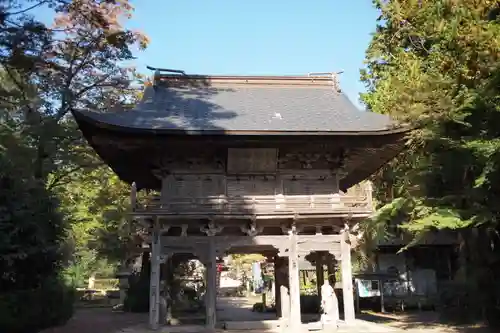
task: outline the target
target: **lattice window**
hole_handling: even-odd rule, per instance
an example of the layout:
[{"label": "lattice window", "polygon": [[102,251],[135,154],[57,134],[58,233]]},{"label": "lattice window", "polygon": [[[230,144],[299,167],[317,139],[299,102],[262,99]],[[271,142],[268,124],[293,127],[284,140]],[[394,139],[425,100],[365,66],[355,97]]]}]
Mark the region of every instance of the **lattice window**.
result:
[{"label": "lattice window", "polygon": [[295,180],[291,179],[287,179],[283,180],[283,187],[285,195],[324,195],[333,194],[335,191],[335,184],[334,180],[330,178],[324,179],[308,179],[300,178]]},{"label": "lattice window", "polygon": [[201,198],[209,196],[216,196],[224,194],[224,187],[223,176],[219,175],[173,175],[167,177],[163,180],[162,191],[162,198]]},{"label": "lattice window", "polygon": [[258,174],[267,173],[272,174],[276,172],[277,166],[277,149],[271,148],[228,148],[228,155],[227,172],[230,174]]},{"label": "lattice window", "polygon": [[275,194],[276,188],[276,181],[274,177],[247,177],[243,178],[239,177],[229,177],[226,182],[227,182],[227,196],[231,197],[246,196],[273,195]]}]

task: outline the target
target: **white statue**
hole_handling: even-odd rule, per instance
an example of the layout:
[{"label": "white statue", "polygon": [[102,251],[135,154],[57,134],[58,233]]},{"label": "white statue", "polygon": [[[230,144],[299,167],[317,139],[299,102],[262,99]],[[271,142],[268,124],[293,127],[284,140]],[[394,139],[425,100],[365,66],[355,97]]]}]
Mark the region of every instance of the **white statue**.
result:
[{"label": "white statue", "polygon": [[330,325],[337,326],[338,316],[338,301],[334,289],[330,284],[328,280],[325,280],[323,285],[321,288],[321,304],[323,313],[321,318],[322,323]]}]

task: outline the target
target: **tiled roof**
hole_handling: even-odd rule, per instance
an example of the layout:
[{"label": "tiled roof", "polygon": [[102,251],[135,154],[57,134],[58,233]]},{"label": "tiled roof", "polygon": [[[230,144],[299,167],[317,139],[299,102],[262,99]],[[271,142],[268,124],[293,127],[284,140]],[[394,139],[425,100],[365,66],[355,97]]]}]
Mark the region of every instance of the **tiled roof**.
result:
[{"label": "tiled roof", "polygon": [[95,121],[117,126],[139,129],[198,131],[321,132],[369,132],[388,131],[396,125],[388,116],[358,110],[346,96],[338,90],[329,78],[299,77],[196,77],[170,75],[154,86],[146,86],[142,100],[134,110],[119,112],[99,113],[88,111],[79,111],[84,115],[90,117]]}]

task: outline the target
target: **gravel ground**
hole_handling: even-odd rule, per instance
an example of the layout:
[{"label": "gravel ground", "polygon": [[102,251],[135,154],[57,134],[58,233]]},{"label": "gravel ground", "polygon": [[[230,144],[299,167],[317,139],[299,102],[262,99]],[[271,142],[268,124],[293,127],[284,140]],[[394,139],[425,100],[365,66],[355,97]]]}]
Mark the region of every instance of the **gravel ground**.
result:
[{"label": "gravel ground", "polygon": [[[436,314],[432,312],[428,312],[397,314],[382,314],[369,312],[358,316],[359,319],[375,324],[373,328],[363,327],[363,325],[346,330],[349,332],[369,332],[380,332],[423,333],[492,333],[494,332],[480,325],[460,326],[448,325],[439,321]],[[137,330],[131,328],[139,326],[146,326],[148,318],[146,314],[123,313],[110,311],[112,310],[108,308],[96,308],[92,309],[78,309],[73,317],[66,325],[45,330],[39,333],[117,333],[128,328],[130,332],[146,332],[149,330],[141,329]],[[240,320],[257,319],[250,317],[257,316],[245,305],[252,302],[243,302],[238,298],[239,303],[231,299],[226,299],[221,305],[227,303],[223,312],[232,313]],[[245,316],[241,315],[245,312]]]},{"label": "gravel ground", "polygon": [[95,308],[91,309],[77,309],[73,317],[65,326],[55,327],[43,331],[40,333],[113,333],[125,328],[141,324],[147,322],[147,314],[126,313],[114,312],[109,308]]},{"label": "gravel ground", "polygon": [[418,332],[425,333],[493,333],[493,331],[484,326],[479,324],[475,325],[454,325],[440,321],[437,313],[430,311],[424,311],[420,312],[413,312],[398,314],[385,314],[370,312],[366,312],[359,316],[361,319],[398,329],[403,332],[414,333]]}]

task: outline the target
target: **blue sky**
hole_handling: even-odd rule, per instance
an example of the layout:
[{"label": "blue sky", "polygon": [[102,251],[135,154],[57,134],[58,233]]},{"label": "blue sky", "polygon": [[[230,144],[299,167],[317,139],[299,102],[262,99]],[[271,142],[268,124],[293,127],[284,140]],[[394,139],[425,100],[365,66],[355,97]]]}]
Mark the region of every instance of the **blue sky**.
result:
[{"label": "blue sky", "polygon": [[311,0],[166,0],[133,0],[136,11],[128,26],[146,33],[152,41],[147,50],[138,54],[137,62],[140,70],[146,72],[145,65],[185,70],[187,74],[268,75],[280,75],[307,74],[313,72],[323,72],[344,71],[340,78],[341,85],[352,101],[359,106],[358,95],[365,88],[359,80],[359,70],[363,65],[364,53],[376,25],[377,12],[372,6],[371,0]]},{"label": "blue sky", "polygon": [[[359,80],[359,70],[363,65],[364,54],[376,26],[377,11],[373,8],[371,0],[199,0],[131,0],[136,12],[126,26],[144,32],[152,41],[147,50],[137,54],[136,64],[142,73],[149,73],[145,66],[180,69],[189,74],[238,75],[306,75],[312,72],[328,72],[345,71],[340,77],[341,87],[353,102],[362,108],[359,102],[359,93],[364,91],[364,86]],[[51,19],[50,11],[39,10],[38,14],[45,18],[48,23]]]}]

